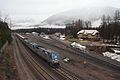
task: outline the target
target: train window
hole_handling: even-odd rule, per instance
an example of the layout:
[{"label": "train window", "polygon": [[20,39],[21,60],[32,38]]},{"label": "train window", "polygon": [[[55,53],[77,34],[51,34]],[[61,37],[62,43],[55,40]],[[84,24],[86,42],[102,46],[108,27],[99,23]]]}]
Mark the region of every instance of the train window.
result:
[{"label": "train window", "polygon": [[32,47],[35,48],[35,46]]},{"label": "train window", "polygon": [[41,52],[46,52],[44,50]]},{"label": "train window", "polygon": [[33,46],[34,50],[36,47],[34,44]]},{"label": "train window", "polygon": [[48,54],[48,52],[45,52],[45,54]]},{"label": "train window", "polygon": [[36,46],[37,49],[41,48],[39,47],[41,46]]},{"label": "train window", "polygon": [[50,55],[49,56],[52,60],[52,55]]},{"label": "train window", "polygon": [[47,52],[48,55],[51,53]]},{"label": "train window", "polygon": [[36,47],[36,49],[39,49],[39,47]]}]

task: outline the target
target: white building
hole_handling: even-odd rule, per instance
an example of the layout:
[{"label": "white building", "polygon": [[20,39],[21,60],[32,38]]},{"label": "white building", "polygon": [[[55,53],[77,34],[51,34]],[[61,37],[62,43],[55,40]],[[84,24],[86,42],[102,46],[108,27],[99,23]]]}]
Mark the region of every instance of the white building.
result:
[{"label": "white building", "polygon": [[81,39],[94,40],[99,40],[100,38],[99,32],[96,30],[80,30],[77,34],[80,40]]}]

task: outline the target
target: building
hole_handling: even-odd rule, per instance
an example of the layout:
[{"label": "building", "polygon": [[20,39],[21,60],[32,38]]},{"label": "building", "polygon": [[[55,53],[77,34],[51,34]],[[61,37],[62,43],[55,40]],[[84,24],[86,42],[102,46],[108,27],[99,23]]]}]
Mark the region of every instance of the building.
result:
[{"label": "building", "polygon": [[92,41],[96,41],[100,40],[100,35],[98,31],[96,30],[80,30],[77,34],[79,39],[88,40]]},{"label": "building", "polygon": [[60,37],[60,35],[63,35],[59,32],[57,32],[56,34],[55,32],[55,36]]}]

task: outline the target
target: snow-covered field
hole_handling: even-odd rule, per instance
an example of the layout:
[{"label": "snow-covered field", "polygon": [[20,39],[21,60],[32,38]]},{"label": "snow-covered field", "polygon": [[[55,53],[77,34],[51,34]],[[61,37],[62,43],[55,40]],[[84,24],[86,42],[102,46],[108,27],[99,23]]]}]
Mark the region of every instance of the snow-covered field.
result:
[{"label": "snow-covered field", "polygon": [[71,44],[71,46],[79,49],[85,51],[86,47],[87,46],[84,46],[78,43],[74,42]]},{"label": "snow-covered field", "polygon": [[61,26],[53,25],[49,25],[37,26],[32,25],[34,26],[28,26],[28,24],[23,24],[25,25],[18,25],[10,28],[13,30],[20,29],[25,29],[38,28],[65,28],[65,26]]},{"label": "snow-covered field", "polygon": [[103,56],[111,57],[110,58],[119,62],[120,62],[120,55],[119,55],[115,53],[108,52],[104,52],[103,54],[102,52]]}]

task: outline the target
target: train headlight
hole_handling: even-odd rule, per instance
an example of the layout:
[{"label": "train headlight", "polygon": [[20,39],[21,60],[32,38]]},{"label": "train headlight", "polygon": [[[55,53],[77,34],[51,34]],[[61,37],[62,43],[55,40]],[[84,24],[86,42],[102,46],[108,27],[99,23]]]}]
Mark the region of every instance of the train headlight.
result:
[{"label": "train headlight", "polygon": [[55,60],[57,57],[58,56],[54,56]]}]

